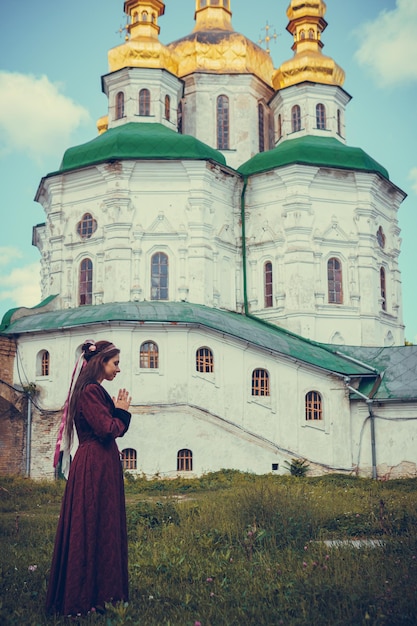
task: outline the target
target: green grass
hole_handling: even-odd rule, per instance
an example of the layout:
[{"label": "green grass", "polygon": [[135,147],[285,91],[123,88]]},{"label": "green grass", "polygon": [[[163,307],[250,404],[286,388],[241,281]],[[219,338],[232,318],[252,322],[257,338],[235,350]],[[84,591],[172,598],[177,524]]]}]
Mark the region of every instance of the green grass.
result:
[{"label": "green grass", "polygon": [[[43,608],[55,532],[64,485],[61,481],[52,483],[5,477],[0,479],[0,621],[1,625],[94,624],[108,626],[127,624],[149,626],[273,626],[282,624],[286,626],[414,626],[417,622],[417,480],[382,482],[336,475],[319,478],[287,476],[256,476],[239,472],[223,471],[192,480],[126,479],[126,494],[129,541],[130,603],[109,608],[104,616],[94,614],[75,620],[46,616]],[[379,539],[381,547],[353,546],[327,547],[324,540]]]}]

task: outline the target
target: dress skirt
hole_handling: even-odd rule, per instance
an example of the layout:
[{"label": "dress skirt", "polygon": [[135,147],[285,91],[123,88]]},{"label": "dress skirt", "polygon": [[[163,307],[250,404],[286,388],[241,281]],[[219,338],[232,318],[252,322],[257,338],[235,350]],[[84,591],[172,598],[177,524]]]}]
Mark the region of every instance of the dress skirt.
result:
[{"label": "dress skirt", "polygon": [[123,435],[129,424],[130,414],[115,408],[110,396],[100,385],[91,384],[83,391],[79,415],[76,419],[77,432],[80,443],[72,463],[62,503],[50,573],[46,604],[47,610],[66,615],[84,614],[93,609],[104,608],[105,602],[128,601],[128,553],[124,485],[119,451],[114,437]]}]

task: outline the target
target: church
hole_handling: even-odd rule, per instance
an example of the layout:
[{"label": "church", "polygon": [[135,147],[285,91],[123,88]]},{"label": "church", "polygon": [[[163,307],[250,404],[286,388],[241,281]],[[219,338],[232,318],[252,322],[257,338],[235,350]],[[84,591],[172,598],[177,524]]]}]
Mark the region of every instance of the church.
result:
[{"label": "church", "polygon": [[1,472],[25,473],[35,478],[52,478],[54,448],[72,369],[85,339],[110,340],[121,349],[121,375],[108,389],[112,396],[121,385],[132,393],[130,430],[118,442],[124,469],[138,475],[169,477],[196,476],[226,468],[261,474],[286,474],[290,465],[305,463],[311,475],[335,472],[385,479],[417,475],[417,346],[404,346],[398,212],[406,194],[391,181],[386,168],[360,148],[347,145],[349,95],[344,89],[344,70],[323,53],[326,5],[323,0],[306,3],[290,0],[287,10],[289,59],[275,69],[269,52],[232,28],[232,0],[196,0],[194,31],[165,46],[159,38],[166,7],[162,0],[126,0],[123,7],[128,19],[125,41],[108,52],[108,73],[100,78],[109,109],[97,123],[97,135],[85,144],[67,148],[58,169],[42,177],[35,198],[44,208],[45,221],[33,227],[33,242],[40,254],[42,301],[37,307],[8,310],[0,324],[0,350],[4,361],[0,391]]}]

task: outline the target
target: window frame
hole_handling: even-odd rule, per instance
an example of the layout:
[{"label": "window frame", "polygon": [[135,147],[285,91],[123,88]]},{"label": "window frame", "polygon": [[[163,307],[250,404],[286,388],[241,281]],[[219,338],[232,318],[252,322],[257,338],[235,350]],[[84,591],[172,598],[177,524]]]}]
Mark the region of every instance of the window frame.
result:
[{"label": "window frame", "polygon": [[230,104],[228,96],[221,94],[216,98],[216,132],[217,150],[230,150]]},{"label": "window frame", "polygon": [[309,390],[305,395],[305,401],[304,405],[305,411],[305,423],[323,423],[324,419],[323,412],[323,399],[321,394],[316,390]]},{"label": "window frame", "polygon": [[97,229],[97,222],[89,211],[83,214],[80,220],[77,224],[77,233],[81,239],[90,239]]},{"label": "window frame", "polygon": [[342,114],[340,109],[337,109],[337,133],[341,138],[342,136]]},{"label": "window frame", "polygon": [[[270,397],[270,375],[268,370],[264,368],[255,368],[252,370],[251,381],[251,394],[252,398],[266,397]],[[254,392],[259,391],[259,394]]]},{"label": "window frame", "polygon": [[[151,300],[169,300],[169,257],[165,252],[159,251],[151,255],[151,274],[150,297]],[[159,256],[159,260],[156,264],[153,260]],[[158,269],[158,273],[153,272],[156,266]],[[161,271],[162,267],[166,267],[166,272]],[[166,260],[166,263],[161,263],[162,258]],[[163,289],[164,296],[160,295]],[[161,285],[160,283],[164,282],[167,284]]]},{"label": "window frame", "polygon": [[324,104],[320,102],[316,106],[316,128],[319,130],[326,130],[327,128],[326,112],[326,108]]},{"label": "window frame", "polygon": [[193,472],[193,454],[191,449],[184,448],[177,451],[177,472]]},{"label": "window frame", "polygon": [[141,343],[139,351],[139,370],[159,370],[159,347],[157,343],[152,340],[147,340]]},{"label": "window frame", "polygon": [[42,349],[37,353],[36,360],[36,377],[42,377],[44,378],[49,376],[51,371],[50,367],[51,363],[50,354],[48,350]]},{"label": "window frame", "polygon": [[[214,355],[212,350],[207,346],[201,346],[196,349],[195,358],[195,362],[196,372],[203,374],[210,374],[214,373]],[[201,352],[205,351],[205,353]]]},{"label": "window frame", "polygon": [[117,120],[125,117],[124,112],[125,103],[124,98],[124,93],[123,91],[119,91],[116,95],[116,116],[115,116]]},{"label": "window frame", "polygon": [[[343,304],[343,269],[342,262],[336,257],[330,257],[327,262],[327,279],[328,301],[329,304]],[[339,267],[335,267],[337,263]]]},{"label": "window frame", "polygon": [[[93,304],[93,262],[89,257],[85,257],[87,258],[82,259],[79,266],[79,278],[78,282],[79,296],[79,306],[87,306]],[[89,266],[86,268],[82,267],[85,265]]]},{"label": "window frame", "polygon": [[382,265],[380,268],[380,289],[381,307],[384,312],[388,311],[387,310],[386,289],[386,273],[385,269]]},{"label": "window frame", "polygon": [[266,148],[265,145],[265,110],[264,105],[260,102],[258,102],[258,144],[259,152],[264,152]]},{"label": "window frame", "polygon": [[126,448],[121,451],[121,459],[122,467],[123,471],[128,471],[137,470],[137,451],[133,448]]},{"label": "window frame", "polygon": [[273,307],[273,267],[271,261],[265,261],[263,268],[264,298],[264,308],[269,308]]},{"label": "window frame", "polygon": [[301,109],[300,105],[296,104],[292,106],[291,111],[291,128],[293,133],[301,131]]},{"label": "window frame", "polygon": [[170,115],[171,109],[171,99],[168,93],[165,96],[164,105],[164,109],[165,119],[168,121],[170,121],[171,113]]},{"label": "window frame", "polygon": [[150,90],[146,88],[142,88],[139,92],[138,96],[138,100],[139,116],[149,117],[151,114],[151,94]]}]

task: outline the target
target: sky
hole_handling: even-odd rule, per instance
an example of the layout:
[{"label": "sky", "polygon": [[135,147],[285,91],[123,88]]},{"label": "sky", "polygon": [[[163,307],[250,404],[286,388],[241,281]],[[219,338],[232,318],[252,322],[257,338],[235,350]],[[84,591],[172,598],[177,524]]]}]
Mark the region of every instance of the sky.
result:
[{"label": "sky", "polygon": [[[126,19],[121,0],[0,0],[0,157],[1,213],[4,225],[0,229],[0,320],[8,309],[18,306],[32,307],[40,302],[40,252],[32,244],[32,227],[45,221],[44,209],[34,199],[42,177],[59,168],[64,151],[69,147],[89,141],[97,135],[96,120],[107,112],[107,99],[101,90],[101,76],[108,73],[107,51],[123,42]],[[405,338],[417,344],[417,303],[415,273],[417,265],[417,154],[416,145],[417,83],[417,0],[326,0],[328,26],[322,36],[323,53],[333,58],[346,72],[344,89],[353,97],[346,111],[347,144],[361,148],[387,169],[394,184],[408,194],[399,211],[402,244],[399,264],[402,278]],[[291,35],[286,31],[288,0],[231,0],[232,22],[234,29],[265,47],[266,25],[273,36],[269,45],[275,68],[293,56]],[[159,19],[161,43],[167,44],[189,34],[194,26],[195,0],[165,0],[165,14]]]}]

